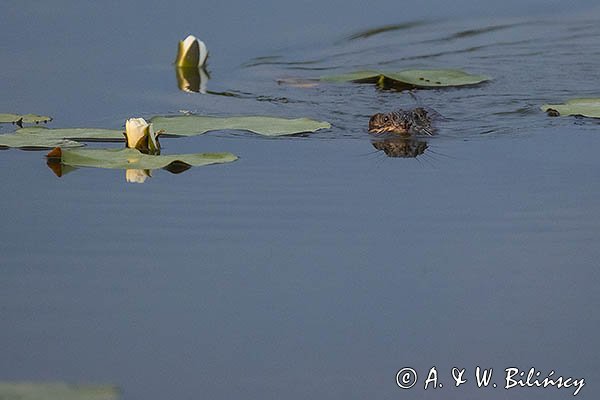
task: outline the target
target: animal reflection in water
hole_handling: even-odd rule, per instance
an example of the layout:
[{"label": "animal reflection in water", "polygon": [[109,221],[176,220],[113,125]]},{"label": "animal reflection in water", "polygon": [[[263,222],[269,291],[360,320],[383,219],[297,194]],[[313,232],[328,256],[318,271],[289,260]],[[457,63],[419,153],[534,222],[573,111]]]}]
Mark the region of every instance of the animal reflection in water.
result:
[{"label": "animal reflection in water", "polygon": [[372,141],[372,146],[376,149],[383,152],[387,157],[406,158],[415,158],[423,154],[428,147],[427,141],[419,140],[414,138],[400,137],[395,137],[393,138],[388,138]]},{"label": "animal reflection in water", "polygon": [[368,127],[369,133],[379,137],[377,140],[373,140],[372,144],[374,148],[383,152],[387,157],[408,158],[415,158],[425,153],[429,146],[426,141],[417,137],[422,136],[433,136],[435,132],[433,121],[442,116],[431,108],[419,107],[415,108],[406,110],[401,109],[397,111],[386,113],[377,113],[370,118]]}]

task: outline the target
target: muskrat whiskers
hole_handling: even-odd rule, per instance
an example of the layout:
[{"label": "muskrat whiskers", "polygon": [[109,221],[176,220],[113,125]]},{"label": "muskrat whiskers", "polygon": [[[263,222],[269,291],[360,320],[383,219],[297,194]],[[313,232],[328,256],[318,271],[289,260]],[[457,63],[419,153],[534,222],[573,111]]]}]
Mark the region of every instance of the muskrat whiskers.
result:
[{"label": "muskrat whiskers", "polygon": [[428,153],[430,153],[434,154],[438,156],[444,157],[457,160],[459,158],[450,155],[434,151],[435,150],[428,149]]}]

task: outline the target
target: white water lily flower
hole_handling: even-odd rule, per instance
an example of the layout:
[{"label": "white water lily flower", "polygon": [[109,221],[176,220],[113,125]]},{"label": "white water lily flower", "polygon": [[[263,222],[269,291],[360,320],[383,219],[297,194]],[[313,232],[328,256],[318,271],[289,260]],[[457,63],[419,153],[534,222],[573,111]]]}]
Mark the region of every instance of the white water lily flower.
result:
[{"label": "white water lily flower", "polygon": [[145,153],[152,154],[160,153],[160,145],[157,139],[158,138],[158,134],[154,132],[152,124],[145,121],[144,118],[131,118],[126,121],[126,130],[125,134],[127,143],[127,147],[137,149]]},{"label": "white water lily flower", "polygon": [[178,53],[176,58],[175,65],[179,67],[202,67],[205,65],[208,55],[208,51],[206,46],[203,42],[192,35],[188,35],[184,40],[179,42]]},{"label": "white water lily flower", "polygon": [[144,183],[148,177],[152,177],[149,170],[139,169],[127,169],[126,172],[126,181],[130,183]]}]

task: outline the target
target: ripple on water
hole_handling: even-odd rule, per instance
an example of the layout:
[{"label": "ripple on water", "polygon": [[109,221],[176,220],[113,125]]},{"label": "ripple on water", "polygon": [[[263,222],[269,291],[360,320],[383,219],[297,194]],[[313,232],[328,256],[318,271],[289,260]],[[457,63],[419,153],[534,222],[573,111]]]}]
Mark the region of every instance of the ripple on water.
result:
[{"label": "ripple on water", "polygon": [[600,62],[600,54],[596,47],[596,39],[600,31],[600,27],[587,19],[574,17],[570,20],[561,19],[560,24],[547,19],[513,19],[487,26],[480,21],[476,25],[466,21],[434,21],[420,20],[371,28],[350,34],[340,41],[335,41],[297,52],[291,51],[253,60],[248,64],[256,74],[267,71],[272,77],[284,76],[299,79],[317,78],[322,75],[366,69],[398,70],[412,68],[460,68],[472,73],[479,73],[492,76],[492,81],[473,88],[416,91],[412,97],[400,92],[380,90],[369,84],[317,84],[314,80],[310,87],[274,87],[274,97],[278,98],[277,92],[293,89],[299,111],[310,116],[328,119],[334,127],[328,132],[322,132],[314,136],[322,138],[365,136],[367,117],[375,113],[420,105],[431,106],[450,120],[441,122],[440,134],[450,131],[459,136],[514,133],[564,124],[573,124],[573,119],[550,120],[538,109],[539,105],[547,101],[594,94],[590,87],[590,74]]}]

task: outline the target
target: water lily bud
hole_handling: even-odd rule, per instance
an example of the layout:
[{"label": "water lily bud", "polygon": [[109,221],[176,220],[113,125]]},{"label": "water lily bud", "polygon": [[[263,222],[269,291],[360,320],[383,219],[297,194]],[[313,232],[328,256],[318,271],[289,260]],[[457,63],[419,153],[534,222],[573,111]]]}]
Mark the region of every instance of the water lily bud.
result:
[{"label": "water lily bud", "polygon": [[126,130],[125,135],[127,143],[127,147],[137,149],[148,154],[156,154],[160,153],[160,145],[158,141],[158,134],[154,132],[153,125],[148,123],[142,118],[131,118],[126,121]]},{"label": "water lily bud", "polygon": [[126,181],[130,183],[144,183],[148,177],[152,176],[151,175],[149,170],[139,169],[127,169],[126,172]]},{"label": "water lily bud", "polygon": [[208,51],[205,44],[192,35],[190,35],[183,40],[179,42],[178,53],[176,58],[175,65],[179,67],[202,67],[205,65],[208,55]]},{"label": "water lily bud", "polygon": [[126,132],[125,134],[127,142],[127,147],[131,148],[135,148],[138,143],[148,136],[149,132],[149,124],[142,118],[131,118],[126,121]]}]

